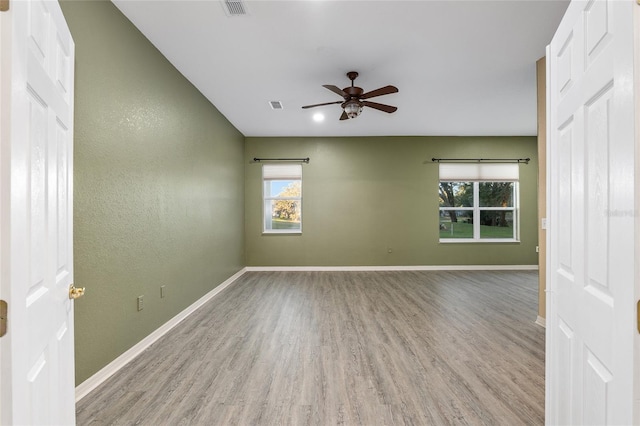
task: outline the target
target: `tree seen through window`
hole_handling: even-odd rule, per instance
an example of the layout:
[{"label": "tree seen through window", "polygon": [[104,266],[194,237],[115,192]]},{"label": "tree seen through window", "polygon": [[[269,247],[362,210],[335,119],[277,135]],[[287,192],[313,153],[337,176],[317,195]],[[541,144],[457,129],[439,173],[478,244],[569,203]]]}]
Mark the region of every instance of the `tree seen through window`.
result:
[{"label": "tree seen through window", "polygon": [[517,187],[517,182],[459,182],[439,181],[439,199],[440,213],[439,230],[441,239],[516,239],[516,234],[515,220]]}]

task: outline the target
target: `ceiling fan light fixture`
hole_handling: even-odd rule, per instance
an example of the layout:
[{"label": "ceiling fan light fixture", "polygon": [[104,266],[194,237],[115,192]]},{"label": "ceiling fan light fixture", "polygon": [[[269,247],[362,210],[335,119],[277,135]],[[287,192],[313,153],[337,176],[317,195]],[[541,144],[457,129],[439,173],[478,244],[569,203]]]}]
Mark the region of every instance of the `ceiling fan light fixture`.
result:
[{"label": "ceiling fan light fixture", "polygon": [[344,106],[344,110],[347,115],[349,119],[355,118],[361,114],[362,110],[362,105],[359,101],[355,100],[350,100],[346,102]]}]

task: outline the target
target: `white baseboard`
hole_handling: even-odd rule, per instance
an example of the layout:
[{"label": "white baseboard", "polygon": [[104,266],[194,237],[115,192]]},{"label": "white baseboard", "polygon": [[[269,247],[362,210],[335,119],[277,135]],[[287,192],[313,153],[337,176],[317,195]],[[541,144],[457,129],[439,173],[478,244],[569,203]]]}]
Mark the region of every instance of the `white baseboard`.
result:
[{"label": "white baseboard", "polygon": [[199,299],[146,337],[114,360],[75,388],[76,403],[84,397],[132,360],[183,320],[231,284],[246,272],[246,267],[239,271]]},{"label": "white baseboard", "polygon": [[445,271],[460,270],[464,271],[479,270],[538,270],[538,265],[413,265],[411,266],[252,266],[244,268],[249,272],[254,271]]},{"label": "white baseboard", "polygon": [[543,327],[544,328],[546,328],[546,319],[539,316],[537,316],[535,323]]}]

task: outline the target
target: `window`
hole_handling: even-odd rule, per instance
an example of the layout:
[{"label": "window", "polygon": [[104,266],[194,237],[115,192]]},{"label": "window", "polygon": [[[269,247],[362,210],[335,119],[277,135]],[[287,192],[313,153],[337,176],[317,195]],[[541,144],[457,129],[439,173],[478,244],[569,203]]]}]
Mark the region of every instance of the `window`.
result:
[{"label": "window", "polygon": [[302,198],[302,165],[263,165],[263,206],[264,214],[263,233],[300,233],[302,220],[301,202]]},{"label": "window", "polygon": [[440,164],[439,199],[439,234],[441,242],[473,241],[480,242],[517,241],[519,237],[518,218],[519,187],[518,183],[519,171],[517,164],[482,164]]}]

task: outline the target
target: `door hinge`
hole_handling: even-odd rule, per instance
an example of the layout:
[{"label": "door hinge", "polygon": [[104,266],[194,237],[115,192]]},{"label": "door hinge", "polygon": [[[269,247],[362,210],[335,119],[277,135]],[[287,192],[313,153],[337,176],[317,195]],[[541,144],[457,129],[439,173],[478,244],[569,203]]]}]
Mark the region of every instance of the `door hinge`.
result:
[{"label": "door hinge", "polygon": [[8,311],[8,306],[6,301],[2,300],[0,300],[0,337],[4,336],[5,335],[7,331]]},{"label": "door hinge", "polygon": [[10,0],[0,0],[0,12],[8,11],[9,10]]}]

